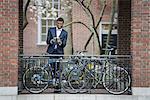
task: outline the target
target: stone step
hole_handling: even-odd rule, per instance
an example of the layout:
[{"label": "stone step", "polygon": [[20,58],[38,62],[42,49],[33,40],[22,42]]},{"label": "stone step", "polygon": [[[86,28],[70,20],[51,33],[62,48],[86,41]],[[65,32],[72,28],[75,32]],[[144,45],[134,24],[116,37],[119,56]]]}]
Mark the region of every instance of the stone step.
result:
[{"label": "stone step", "polygon": [[25,95],[9,96],[0,96],[0,100],[150,100],[150,96],[134,95],[112,95],[108,94],[110,95],[106,94],[108,95],[98,94],[25,94]]}]

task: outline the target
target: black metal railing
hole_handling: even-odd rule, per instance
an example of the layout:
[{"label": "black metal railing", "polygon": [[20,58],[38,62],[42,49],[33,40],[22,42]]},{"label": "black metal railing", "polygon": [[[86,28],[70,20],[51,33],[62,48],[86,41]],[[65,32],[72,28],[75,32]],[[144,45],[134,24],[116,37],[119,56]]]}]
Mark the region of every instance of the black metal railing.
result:
[{"label": "black metal railing", "polygon": [[63,93],[104,93],[109,94],[107,93],[118,94],[131,94],[131,56],[129,55],[99,55],[101,56],[93,55],[88,55],[84,56],[78,55],[30,55],[21,55],[19,61],[20,61],[19,76],[19,93],[52,93],[56,92]]}]

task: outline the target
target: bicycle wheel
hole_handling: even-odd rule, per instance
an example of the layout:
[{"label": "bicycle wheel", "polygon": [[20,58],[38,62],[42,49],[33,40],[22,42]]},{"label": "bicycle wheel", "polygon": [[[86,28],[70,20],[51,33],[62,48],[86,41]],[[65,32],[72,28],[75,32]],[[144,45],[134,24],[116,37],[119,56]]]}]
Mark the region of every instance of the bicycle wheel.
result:
[{"label": "bicycle wheel", "polygon": [[49,75],[47,71],[46,70],[39,67],[34,67],[27,69],[23,76],[23,83],[26,89],[27,90],[32,93],[40,93],[45,90],[48,86]]},{"label": "bicycle wheel", "polygon": [[109,69],[108,68],[108,72],[107,70],[105,74],[104,72],[103,79],[103,85],[108,92],[114,94],[121,94],[127,91],[130,85],[131,81],[131,79],[128,73],[124,68],[118,67],[117,66]]},{"label": "bicycle wheel", "polygon": [[70,87],[71,90],[68,92],[73,93],[79,93],[80,92],[81,93],[86,92],[86,89],[84,89],[86,83],[85,82],[84,76],[83,72],[79,69],[81,68],[73,67],[75,68],[71,70],[68,76],[68,83]]},{"label": "bicycle wheel", "polygon": [[61,79],[61,88],[62,88],[64,92],[71,93],[76,93],[74,90],[73,92],[69,84],[68,78],[69,72],[68,73],[64,72],[62,72]]},{"label": "bicycle wheel", "polygon": [[98,88],[100,84],[101,86],[102,82],[102,77],[103,67],[99,61],[95,61],[94,64],[94,69],[92,71],[91,75],[93,78],[92,87],[94,88]]}]

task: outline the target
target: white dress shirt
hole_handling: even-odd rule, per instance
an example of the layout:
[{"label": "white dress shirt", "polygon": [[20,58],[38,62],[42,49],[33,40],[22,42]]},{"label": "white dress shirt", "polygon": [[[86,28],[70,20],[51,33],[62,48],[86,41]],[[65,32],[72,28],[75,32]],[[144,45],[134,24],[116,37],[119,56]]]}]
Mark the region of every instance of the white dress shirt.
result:
[{"label": "white dress shirt", "polygon": [[[63,28],[59,29],[56,27],[56,37],[59,37],[61,33],[62,29]],[[55,49],[57,49],[57,43],[54,48]]]},{"label": "white dress shirt", "polygon": [[56,28],[56,37],[59,37],[61,33],[62,29],[63,28],[60,29]]}]

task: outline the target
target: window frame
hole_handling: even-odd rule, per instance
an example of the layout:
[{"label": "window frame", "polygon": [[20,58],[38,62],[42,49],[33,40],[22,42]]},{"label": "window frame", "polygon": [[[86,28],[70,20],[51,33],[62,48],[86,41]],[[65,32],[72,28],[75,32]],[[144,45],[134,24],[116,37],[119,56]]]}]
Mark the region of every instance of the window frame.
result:
[{"label": "window frame", "polygon": [[52,0],[51,4],[52,2],[52,8],[54,8],[54,4],[57,3],[58,3],[58,11],[57,9],[58,13],[58,17],[54,18],[55,17],[49,17],[49,19],[46,15],[46,17],[42,17],[42,15],[38,15],[38,16],[37,20],[38,18],[37,23],[38,21],[37,30],[37,34],[38,32],[37,39],[37,45],[48,45],[46,44],[46,40],[44,41],[42,41],[42,28],[43,24],[42,26],[42,20],[45,19],[46,21],[46,37],[47,39],[47,34],[49,26],[48,24],[48,20],[54,20],[52,23],[51,27],[52,27],[56,26],[54,24],[55,22],[54,21],[59,17],[61,8],[61,0],[55,1],[56,0]]},{"label": "window frame", "polygon": [[[102,34],[108,34],[109,29],[108,31],[107,29],[107,31],[103,33],[102,30],[102,25],[105,24],[111,24],[111,22],[101,22],[100,25],[99,31],[100,29],[99,34],[100,44],[102,47]],[[117,30],[112,30],[112,34],[116,34],[117,36],[118,32],[118,28],[117,26]],[[117,22],[112,23],[117,25]]]}]

